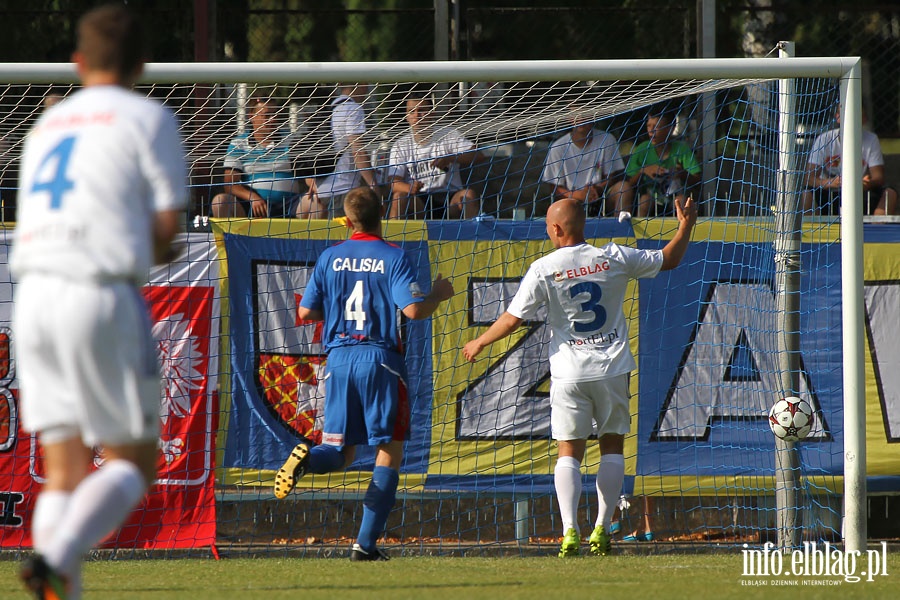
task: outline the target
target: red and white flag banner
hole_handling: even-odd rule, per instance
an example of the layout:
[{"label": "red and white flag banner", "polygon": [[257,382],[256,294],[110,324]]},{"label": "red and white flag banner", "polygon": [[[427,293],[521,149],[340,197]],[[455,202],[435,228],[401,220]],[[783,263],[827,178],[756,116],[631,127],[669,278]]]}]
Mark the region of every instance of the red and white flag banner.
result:
[{"label": "red and white flag banner", "polygon": [[[216,393],[218,368],[217,357],[219,324],[218,269],[214,243],[208,234],[190,234],[185,236],[187,252],[175,263],[155,269],[143,291],[148,304],[159,353],[162,377],[160,404],[161,433],[158,478],[140,507],[133,511],[125,525],[107,539],[106,546],[121,548],[184,548],[209,546],[215,543],[216,519],[214,488],[215,433],[217,429],[218,401]],[[18,429],[18,392],[15,374],[15,333],[10,327],[12,285],[7,266],[8,243],[0,244],[0,547],[30,547],[30,523],[35,499],[43,481],[42,452],[36,438]],[[95,450],[95,466],[101,466],[103,459],[102,447]]]}]

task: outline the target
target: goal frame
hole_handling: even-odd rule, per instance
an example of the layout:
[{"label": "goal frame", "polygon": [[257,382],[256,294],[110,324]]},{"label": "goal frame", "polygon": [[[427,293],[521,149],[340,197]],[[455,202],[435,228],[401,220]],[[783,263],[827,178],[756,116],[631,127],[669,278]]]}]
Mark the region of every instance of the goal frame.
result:
[{"label": "goal frame", "polygon": [[[789,80],[801,76],[840,79],[840,123],[842,143],[842,214],[840,222],[842,273],[842,324],[844,439],[843,467],[844,511],[843,535],[845,551],[864,551],[866,547],[866,476],[863,263],[861,80],[861,57],[792,57],[788,58],[739,58],[541,61],[420,62],[274,63],[148,63],[139,84],[249,83],[306,83],[352,81],[383,83],[399,81],[420,82],[600,80],[753,79]],[[10,84],[74,84],[78,82],[74,65],[55,63],[0,63],[0,81]]]}]

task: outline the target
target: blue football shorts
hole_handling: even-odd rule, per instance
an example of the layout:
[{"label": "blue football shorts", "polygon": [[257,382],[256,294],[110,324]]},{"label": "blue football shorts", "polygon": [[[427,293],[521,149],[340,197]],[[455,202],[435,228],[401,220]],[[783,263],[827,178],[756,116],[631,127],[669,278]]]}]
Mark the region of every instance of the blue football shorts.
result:
[{"label": "blue football shorts", "polygon": [[361,445],[377,446],[395,440],[406,440],[410,421],[405,368],[402,356],[394,352],[368,345],[359,345],[332,349],[328,356],[325,369],[325,404],[322,443],[338,447]]}]

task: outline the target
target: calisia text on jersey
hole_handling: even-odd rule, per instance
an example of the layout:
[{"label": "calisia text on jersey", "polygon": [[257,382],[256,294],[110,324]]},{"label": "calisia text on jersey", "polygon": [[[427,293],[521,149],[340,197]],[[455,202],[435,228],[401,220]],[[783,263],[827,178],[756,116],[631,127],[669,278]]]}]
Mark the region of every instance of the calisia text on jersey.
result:
[{"label": "calisia text on jersey", "polygon": [[384,259],[364,258],[336,258],[333,262],[332,267],[333,271],[369,272],[376,273],[385,273]]}]

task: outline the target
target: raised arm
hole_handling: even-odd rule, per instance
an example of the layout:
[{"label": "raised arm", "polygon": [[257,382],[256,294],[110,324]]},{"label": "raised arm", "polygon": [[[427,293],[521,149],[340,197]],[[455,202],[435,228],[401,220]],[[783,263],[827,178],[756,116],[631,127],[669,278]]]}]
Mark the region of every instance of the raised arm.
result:
[{"label": "raised arm", "polygon": [[374,173],[369,156],[362,141],[361,136],[356,134],[348,136],[348,143],[355,167],[359,172],[361,177],[367,186],[374,187],[376,184]]},{"label": "raised arm", "polygon": [[678,198],[674,199],[676,214],[679,224],[678,229],[672,239],[663,249],[663,261],[660,271],[672,270],[679,265],[685,254],[689,244],[692,230],[697,218],[697,208],[692,197],[688,197],[685,201],[683,206]]}]

